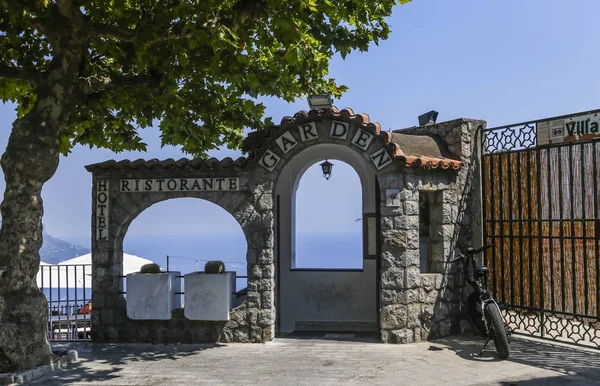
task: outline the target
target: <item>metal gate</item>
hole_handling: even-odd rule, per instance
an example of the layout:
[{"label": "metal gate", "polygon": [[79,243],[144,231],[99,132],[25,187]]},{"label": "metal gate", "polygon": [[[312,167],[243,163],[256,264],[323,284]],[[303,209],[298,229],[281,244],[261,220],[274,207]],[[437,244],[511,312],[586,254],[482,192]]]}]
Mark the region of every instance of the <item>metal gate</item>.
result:
[{"label": "metal gate", "polygon": [[483,185],[484,241],[495,246],[486,253],[486,263],[490,268],[490,286],[502,307],[506,318],[515,332],[564,342],[600,348],[600,284],[599,245],[600,229],[598,192],[600,184],[600,110],[492,128],[484,129],[482,137],[483,145],[482,179]]}]

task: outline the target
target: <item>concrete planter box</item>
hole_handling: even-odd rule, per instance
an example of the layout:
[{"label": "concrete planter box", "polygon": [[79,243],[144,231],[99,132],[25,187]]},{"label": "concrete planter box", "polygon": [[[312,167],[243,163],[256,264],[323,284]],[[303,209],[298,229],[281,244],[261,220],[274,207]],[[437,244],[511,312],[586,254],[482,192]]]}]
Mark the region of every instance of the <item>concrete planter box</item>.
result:
[{"label": "concrete planter box", "polygon": [[127,292],[126,296],[127,314],[129,318],[139,320],[170,320],[172,315],[171,311],[177,308],[181,308],[181,296],[176,294],[176,292],[181,292],[181,281],[175,276],[180,276],[180,272],[175,272],[149,274],[135,273],[127,275]]},{"label": "concrete planter box", "polygon": [[229,312],[232,307],[234,297],[233,293],[236,287],[236,272],[226,272],[222,274],[193,273],[185,275],[185,288],[184,313],[185,317],[191,320],[214,321],[225,321],[229,320]]}]

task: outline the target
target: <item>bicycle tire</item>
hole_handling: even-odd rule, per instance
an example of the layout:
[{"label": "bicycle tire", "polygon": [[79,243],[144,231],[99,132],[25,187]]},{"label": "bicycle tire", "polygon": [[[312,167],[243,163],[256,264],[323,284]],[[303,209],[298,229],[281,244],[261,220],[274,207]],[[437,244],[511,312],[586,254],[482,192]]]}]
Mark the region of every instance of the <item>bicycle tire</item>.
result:
[{"label": "bicycle tire", "polygon": [[486,336],[486,329],[483,318],[479,301],[479,296],[474,292],[469,295],[468,300],[468,306],[469,316],[471,320],[472,325],[474,328],[474,333],[479,335]]},{"label": "bicycle tire", "polygon": [[508,358],[509,354],[509,346],[507,333],[504,325],[503,320],[498,307],[494,303],[490,303],[486,305],[485,311],[487,318],[488,322],[492,330],[495,346],[500,358],[504,359]]}]

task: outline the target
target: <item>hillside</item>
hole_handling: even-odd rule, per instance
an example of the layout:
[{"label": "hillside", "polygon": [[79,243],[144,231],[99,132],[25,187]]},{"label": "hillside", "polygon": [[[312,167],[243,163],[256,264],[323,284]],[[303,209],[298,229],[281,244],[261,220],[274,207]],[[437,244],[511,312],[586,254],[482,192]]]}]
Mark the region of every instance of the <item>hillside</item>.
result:
[{"label": "hillside", "polygon": [[57,264],[61,262],[90,252],[92,251],[88,248],[84,247],[64,241],[44,233],[43,236],[43,244],[40,250],[40,256],[42,261],[51,264]]}]

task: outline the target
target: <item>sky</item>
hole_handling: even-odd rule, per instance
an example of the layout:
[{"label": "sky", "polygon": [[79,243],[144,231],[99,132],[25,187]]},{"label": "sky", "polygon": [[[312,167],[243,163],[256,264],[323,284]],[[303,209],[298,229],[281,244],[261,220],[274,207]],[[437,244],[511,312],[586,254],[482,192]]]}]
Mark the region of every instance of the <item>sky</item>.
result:
[{"label": "sky", "polygon": [[[339,83],[349,87],[349,91],[333,103],[339,108],[350,107],[357,113],[366,113],[386,129],[398,129],[416,125],[418,115],[433,109],[439,112],[438,122],[464,117],[486,120],[490,127],[600,108],[599,38],[597,17],[600,13],[600,0],[514,0],[492,1],[470,0],[416,0],[408,4],[396,7],[389,21],[392,32],[389,39],[365,52],[352,52],[344,61],[337,55],[331,62],[330,73]],[[143,139],[149,145],[146,153],[135,152],[115,154],[107,150],[77,146],[68,157],[62,157],[56,174],[43,188],[45,230],[52,235],[69,240],[89,240],[91,223],[91,175],[84,169],[85,165],[110,159],[179,158],[184,156],[176,147],[160,147],[159,130],[150,127],[142,132]],[[298,203],[305,206],[297,226],[307,231],[354,232],[358,224],[352,220],[354,212],[341,216],[322,216],[333,208],[330,195],[346,191],[345,200],[355,203],[360,216],[360,192],[356,177],[348,166],[336,165],[326,187],[318,169],[310,169],[301,182],[302,195]],[[132,224],[128,235],[181,234],[237,231],[235,220],[221,209],[205,201],[171,200],[148,209]],[[306,101],[299,100],[291,104],[275,99],[264,99],[268,115],[276,122],[307,107]],[[13,105],[0,105],[0,153],[5,148],[15,116]],[[229,150],[214,150],[209,155],[220,158],[242,154]],[[0,192],[5,191],[2,178]]]}]

